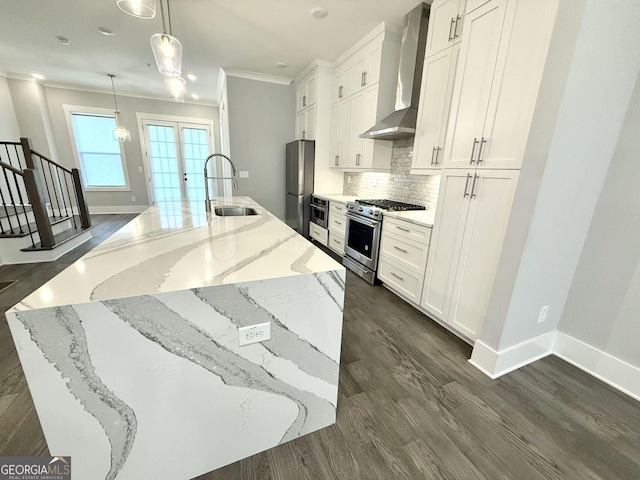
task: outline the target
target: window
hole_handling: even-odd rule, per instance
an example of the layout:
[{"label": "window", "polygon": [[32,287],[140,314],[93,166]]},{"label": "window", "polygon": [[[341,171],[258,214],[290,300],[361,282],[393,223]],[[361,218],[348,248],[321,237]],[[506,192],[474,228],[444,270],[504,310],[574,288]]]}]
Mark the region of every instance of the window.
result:
[{"label": "window", "polygon": [[75,109],[65,108],[68,112],[71,134],[74,147],[74,152],[87,190],[129,190],[127,171],[121,143],[113,138],[113,130],[116,125],[113,113],[98,113],[98,110],[83,109],[79,112]]}]

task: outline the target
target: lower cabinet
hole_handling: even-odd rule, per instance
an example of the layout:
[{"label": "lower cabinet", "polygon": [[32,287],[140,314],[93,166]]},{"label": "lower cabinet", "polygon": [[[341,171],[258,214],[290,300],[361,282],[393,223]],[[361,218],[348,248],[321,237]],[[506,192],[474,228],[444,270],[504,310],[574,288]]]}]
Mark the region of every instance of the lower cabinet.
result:
[{"label": "lower cabinet", "polygon": [[330,201],[329,206],[329,216],[328,220],[329,230],[329,237],[327,246],[343,257],[344,253],[345,231],[347,222],[345,217],[346,209],[346,205],[340,202]]},{"label": "lower cabinet", "polygon": [[517,170],[445,170],[442,176],[432,239],[429,252],[424,285],[420,304],[424,309],[472,340],[476,339],[482,327],[486,313],[511,209],[519,173]]},{"label": "lower cabinet", "polygon": [[378,271],[378,278],[397,293],[406,299],[419,305],[423,285],[431,235],[431,228],[390,217],[385,217],[383,223]]},{"label": "lower cabinet", "polygon": [[321,227],[315,223],[310,222],[309,227],[309,231],[310,237],[317,241],[323,245],[327,246],[328,240],[328,230]]}]

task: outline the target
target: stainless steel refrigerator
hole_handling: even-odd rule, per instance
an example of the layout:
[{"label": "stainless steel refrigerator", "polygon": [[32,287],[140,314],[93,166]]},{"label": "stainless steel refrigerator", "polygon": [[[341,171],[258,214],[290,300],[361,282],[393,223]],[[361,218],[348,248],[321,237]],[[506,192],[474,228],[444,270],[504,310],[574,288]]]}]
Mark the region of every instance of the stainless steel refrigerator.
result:
[{"label": "stainless steel refrigerator", "polygon": [[286,145],[286,224],[305,237],[309,237],[310,203],[314,182],[314,168],[315,142],[310,140],[297,140]]}]

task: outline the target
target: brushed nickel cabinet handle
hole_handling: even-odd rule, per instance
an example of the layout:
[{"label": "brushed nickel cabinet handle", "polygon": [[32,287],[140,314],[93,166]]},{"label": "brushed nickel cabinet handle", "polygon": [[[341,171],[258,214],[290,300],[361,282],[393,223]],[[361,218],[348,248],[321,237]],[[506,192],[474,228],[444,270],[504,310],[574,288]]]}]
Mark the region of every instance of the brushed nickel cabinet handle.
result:
[{"label": "brushed nickel cabinet handle", "polygon": [[334,221],[334,223],[338,225],[342,225],[342,223],[337,221]]},{"label": "brushed nickel cabinet handle", "polygon": [[362,154],[356,154],[356,166],[359,166],[361,162],[360,163],[361,155]]},{"label": "brushed nickel cabinet handle", "polygon": [[367,72],[365,71],[363,71],[363,82],[362,86],[365,86],[367,83]]},{"label": "brushed nickel cabinet handle", "polygon": [[436,147],[434,146],[432,150],[432,155],[430,164],[433,166],[434,164],[434,156],[436,151]]},{"label": "brushed nickel cabinet handle", "polygon": [[473,198],[477,196],[476,192],[475,194],[476,182],[478,178],[479,180],[479,176],[476,174],[474,174],[474,177],[472,185],[470,198]]},{"label": "brushed nickel cabinet handle", "polygon": [[454,36],[454,32],[452,33],[453,28],[455,23],[455,20],[452,16],[451,20],[448,40],[451,41],[453,40]]},{"label": "brushed nickel cabinet handle", "polygon": [[393,272],[390,272],[390,274],[398,279],[403,281],[405,279],[401,276],[400,276]]},{"label": "brushed nickel cabinet handle", "polygon": [[471,174],[467,174],[466,182],[465,183],[465,187],[464,191],[463,198],[465,198],[469,195],[467,191],[468,189],[469,181],[471,177]]},{"label": "brushed nickel cabinet handle", "polygon": [[306,131],[303,130],[302,133],[302,139],[305,139],[306,137]]},{"label": "brushed nickel cabinet handle", "polygon": [[438,164],[439,153],[442,149],[443,148],[439,147],[440,146],[436,147],[435,164],[433,165],[437,166]]},{"label": "brushed nickel cabinet handle", "polygon": [[404,228],[405,227],[396,226],[396,228],[402,231],[406,232],[410,232],[410,229]]},{"label": "brushed nickel cabinet handle", "polygon": [[334,239],[332,239],[333,242],[339,244],[341,243],[337,240],[335,239]]},{"label": "brushed nickel cabinet handle", "polygon": [[403,253],[407,253],[407,250],[399,247],[395,245],[394,244],[393,248]]},{"label": "brushed nickel cabinet handle", "polygon": [[338,98],[342,98],[343,96],[343,87],[344,86],[340,85],[338,91]]},{"label": "brushed nickel cabinet handle", "polygon": [[457,38],[459,36],[458,33],[458,24],[461,19],[461,18],[458,14],[456,17],[454,30],[453,39]]},{"label": "brushed nickel cabinet handle", "polygon": [[338,166],[339,164],[339,155],[336,155],[335,158],[335,166]]},{"label": "brushed nickel cabinet handle", "polygon": [[472,148],[472,150],[470,160],[470,164],[472,164],[475,162],[474,157],[476,146],[479,142],[477,138],[475,136],[474,138]]},{"label": "brushed nickel cabinet handle", "polygon": [[483,161],[482,156],[484,148],[483,148],[487,142],[487,141],[484,136],[481,139],[479,151],[477,161],[479,163]]},{"label": "brushed nickel cabinet handle", "polygon": [[307,96],[305,94],[303,97],[303,107],[307,106],[306,105],[307,100]]}]

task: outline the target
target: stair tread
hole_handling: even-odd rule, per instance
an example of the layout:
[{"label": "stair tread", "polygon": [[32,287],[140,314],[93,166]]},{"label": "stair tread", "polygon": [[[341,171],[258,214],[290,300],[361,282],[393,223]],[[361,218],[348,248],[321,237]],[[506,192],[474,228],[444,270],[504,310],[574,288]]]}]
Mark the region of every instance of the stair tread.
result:
[{"label": "stair tread", "polygon": [[[23,233],[20,233],[18,227],[14,227],[14,233],[10,233],[5,225],[5,233],[0,233],[0,238],[20,238],[24,237],[29,236],[29,226],[33,233],[37,233],[37,226],[35,222],[30,222],[32,223],[22,225]],[[58,224],[71,219],[73,217],[69,216],[67,217],[61,217],[55,220],[50,217],[50,222],[51,226]]]},{"label": "stair tread", "polygon": [[4,219],[8,217],[8,216],[12,216],[18,214],[24,214],[24,212],[31,212],[32,210],[31,205],[25,204],[24,207],[24,211],[22,205],[15,207],[8,205],[6,207],[6,211],[4,206],[0,206],[0,219]]},{"label": "stair tread", "polygon": [[91,229],[92,227],[85,228],[79,227],[71,228],[59,233],[54,235],[54,239],[55,243],[54,247],[42,247],[41,243],[37,243],[34,247],[29,247],[21,249],[21,251],[27,252],[48,250],[52,250],[60,245],[65,243]]}]

